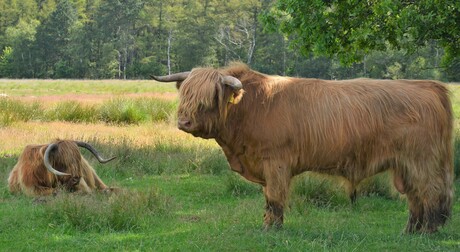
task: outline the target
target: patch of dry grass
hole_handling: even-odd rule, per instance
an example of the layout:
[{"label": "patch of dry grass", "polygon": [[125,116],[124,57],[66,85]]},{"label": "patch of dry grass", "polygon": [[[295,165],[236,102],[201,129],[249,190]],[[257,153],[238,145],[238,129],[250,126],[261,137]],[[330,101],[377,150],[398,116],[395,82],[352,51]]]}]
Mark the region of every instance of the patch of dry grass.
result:
[{"label": "patch of dry grass", "polygon": [[0,128],[0,153],[11,152],[17,153],[29,144],[34,144],[47,143],[57,138],[87,141],[97,140],[99,143],[111,146],[127,143],[133,147],[158,146],[166,144],[173,145],[182,145],[186,147],[190,147],[200,145],[218,147],[214,141],[196,138],[179,130],[173,125],[169,123],[162,123],[135,125],[116,126],[99,123],[93,124],[80,124],[65,122],[19,122],[6,127]]}]

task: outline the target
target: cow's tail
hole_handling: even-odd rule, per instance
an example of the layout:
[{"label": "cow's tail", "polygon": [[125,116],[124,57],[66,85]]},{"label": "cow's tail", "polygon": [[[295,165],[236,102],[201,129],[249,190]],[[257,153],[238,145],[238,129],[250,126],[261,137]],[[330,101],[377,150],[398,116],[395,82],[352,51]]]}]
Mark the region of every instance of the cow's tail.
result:
[{"label": "cow's tail", "polygon": [[450,97],[451,93],[449,90],[447,85],[439,82],[434,82],[433,88],[437,94],[442,107],[443,111],[440,111],[440,122],[438,122],[441,126],[441,140],[439,148],[439,176],[440,182],[435,184],[441,187],[437,198],[437,202],[434,203],[434,211],[430,211],[432,216],[428,216],[428,219],[435,227],[444,225],[446,221],[450,218],[453,201],[454,189],[454,174],[453,145],[453,124],[454,122],[452,106]]},{"label": "cow's tail", "polygon": [[454,146],[453,127],[454,120],[453,115],[453,111],[450,97],[451,95],[447,85],[438,82],[434,82],[434,86],[444,110],[445,116],[447,118],[442,136],[442,146],[440,146],[442,151],[440,159],[440,166],[441,172],[444,178],[444,186],[445,184],[444,192],[440,194],[439,203],[439,214],[441,217],[439,224],[443,225],[449,218],[451,214],[452,204],[454,192],[454,188],[453,184],[454,180],[454,163],[453,150]]}]

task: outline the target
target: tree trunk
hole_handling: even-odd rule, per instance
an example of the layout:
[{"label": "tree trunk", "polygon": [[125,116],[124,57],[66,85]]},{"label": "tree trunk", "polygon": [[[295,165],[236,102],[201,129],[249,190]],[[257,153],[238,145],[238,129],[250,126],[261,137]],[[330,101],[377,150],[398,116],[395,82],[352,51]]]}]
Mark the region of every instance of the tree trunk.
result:
[{"label": "tree trunk", "polygon": [[117,50],[118,56],[118,79],[121,79],[121,73],[122,63],[122,59],[120,51]]},{"label": "tree trunk", "polygon": [[257,31],[258,25],[257,27],[258,21],[258,10],[259,9],[255,8],[253,10],[253,16],[252,39],[251,43],[249,47],[248,53],[247,64],[250,65],[252,61],[254,52],[255,51],[256,43]]},{"label": "tree trunk", "polygon": [[167,56],[167,63],[168,71],[168,75],[171,74],[171,59],[170,54],[171,48],[172,34],[172,30],[169,30],[168,39]]}]

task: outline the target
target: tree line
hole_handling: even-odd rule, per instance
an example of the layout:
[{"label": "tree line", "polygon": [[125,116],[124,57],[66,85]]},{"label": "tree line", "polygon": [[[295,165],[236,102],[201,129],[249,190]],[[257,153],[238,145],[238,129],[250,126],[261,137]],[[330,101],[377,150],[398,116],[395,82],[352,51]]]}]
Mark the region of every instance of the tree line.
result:
[{"label": "tree line", "polygon": [[[410,50],[402,47],[388,47],[383,50],[365,50],[357,60],[343,62],[343,51],[335,54],[326,47],[317,46],[306,50],[296,42],[307,39],[286,29],[276,29],[281,25],[274,21],[275,16],[279,18],[284,13],[295,16],[283,9],[282,1],[270,0],[0,0],[0,78],[75,78],[98,79],[107,78],[130,79],[141,79],[153,74],[166,74],[181,71],[187,71],[197,66],[224,66],[233,61],[241,61],[262,72],[272,74],[337,79],[359,77],[436,79],[452,81],[460,80],[460,63],[456,55],[446,62],[446,50],[436,37]],[[306,30],[302,34],[314,40],[316,36],[323,41],[322,31]],[[338,13],[340,18],[344,18],[342,9],[330,7],[319,11]],[[299,1],[289,2],[317,2],[328,3],[336,1]],[[332,34],[330,39],[336,39],[341,34]],[[338,24],[329,28],[337,30]],[[328,53],[314,53],[323,50]]]}]

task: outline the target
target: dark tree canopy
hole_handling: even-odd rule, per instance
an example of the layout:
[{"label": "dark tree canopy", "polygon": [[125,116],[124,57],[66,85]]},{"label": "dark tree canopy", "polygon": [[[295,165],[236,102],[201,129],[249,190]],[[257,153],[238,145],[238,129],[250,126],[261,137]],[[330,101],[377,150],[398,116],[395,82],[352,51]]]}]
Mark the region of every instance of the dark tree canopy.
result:
[{"label": "dark tree canopy", "polygon": [[[117,78],[147,78],[152,74],[166,74],[173,72],[187,71],[196,66],[223,66],[232,61],[241,61],[264,73],[330,79],[340,79],[358,77],[383,78],[410,78],[460,81],[459,32],[460,0],[426,1],[366,0],[362,1],[278,0],[63,0],[0,0],[0,78],[84,78],[88,79]],[[265,27],[270,27],[277,32],[265,33]]]},{"label": "dark tree canopy", "polygon": [[272,30],[279,30],[284,34],[293,37],[292,45],[299,49],[307,56],[311,51],[318,55],[333,56],[337,55],[343,63],[350,63],[359,61],[372,50],[403,49],[410,53],[430,43],[436,43],[443,48],[445,52],[444,59],[449,63],[460,56],[460,1],[456,0],[377,0],[355,1],[323,0],[278,0],[274,7],[267,12],[263,17],[266,27]]}]

